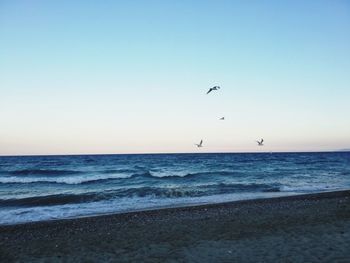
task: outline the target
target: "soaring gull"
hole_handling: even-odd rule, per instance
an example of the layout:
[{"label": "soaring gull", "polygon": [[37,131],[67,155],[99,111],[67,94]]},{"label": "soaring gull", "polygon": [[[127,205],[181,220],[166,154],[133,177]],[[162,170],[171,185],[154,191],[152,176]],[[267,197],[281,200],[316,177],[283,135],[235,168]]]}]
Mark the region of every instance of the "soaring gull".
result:
[{"label": "soaring gull", "polygon": [[220,89],[220,86],[215,86],[211,88],[210,88],[206,94],[208,94],[214,90],[216,90]]},{"label": "soaring gull", "polygon": [[198,148],[203,147],[202,143],[203,145],[203,140],[201,140],[199,144],[195,144]]},{"label": "soaring gull", "polygon": [[258,146],[263,146],[264,144],[263,145],[264,140],[262,138],[260,141],[256,141],[258,144]]}]

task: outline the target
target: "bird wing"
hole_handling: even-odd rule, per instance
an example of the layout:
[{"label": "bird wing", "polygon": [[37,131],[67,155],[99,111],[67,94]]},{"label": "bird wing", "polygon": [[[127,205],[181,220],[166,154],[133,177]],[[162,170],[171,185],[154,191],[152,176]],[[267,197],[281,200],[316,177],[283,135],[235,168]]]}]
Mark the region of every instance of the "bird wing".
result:
[{"label": "bird wing", "polygon": [[204,140],[201,140],[199,145],[202,145],[203,141]]},{"label": "bird wing", "polygon": [[206,94],[209,94],[213,89],[211,87]]}]

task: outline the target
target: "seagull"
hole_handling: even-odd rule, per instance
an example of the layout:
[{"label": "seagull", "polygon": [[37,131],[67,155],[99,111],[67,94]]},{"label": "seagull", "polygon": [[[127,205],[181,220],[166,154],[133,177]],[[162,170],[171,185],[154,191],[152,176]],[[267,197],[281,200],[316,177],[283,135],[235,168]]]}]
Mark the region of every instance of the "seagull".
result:
[{"label": "seagull", "polygon": [[199,144],[195,144],[198,148],[203,147],[202,143],[203,145],[203,140],[201,140]]},{"label": "seagull", "polygon": [[225,117],[222,117],[218,120],[225,120]]},{"label": "seagull", "polygon": [[261,141],[256,141],[258,144],[258,146],[263,146],[264,144],[263,145],[264,140],[262,138]]},{"label": "seagull", "polygon": [[208,94],[214,90],[216,90],[220,89],[220,86],[215,86],[211,88],[210,88],[206,94]]}]

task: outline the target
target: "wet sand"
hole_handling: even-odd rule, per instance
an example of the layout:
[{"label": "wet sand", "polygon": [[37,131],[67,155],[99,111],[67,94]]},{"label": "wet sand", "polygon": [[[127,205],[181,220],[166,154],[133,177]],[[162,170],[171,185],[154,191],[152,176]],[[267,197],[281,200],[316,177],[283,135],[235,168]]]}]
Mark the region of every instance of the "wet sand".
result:
[{"label": "wet sand", "polygon": [[242,201],[211,205],[166,209],[74,219],[53,221],[7,226],[0,226],[0,262],[350,262],[350,190],[326,193],[287,197]]}]

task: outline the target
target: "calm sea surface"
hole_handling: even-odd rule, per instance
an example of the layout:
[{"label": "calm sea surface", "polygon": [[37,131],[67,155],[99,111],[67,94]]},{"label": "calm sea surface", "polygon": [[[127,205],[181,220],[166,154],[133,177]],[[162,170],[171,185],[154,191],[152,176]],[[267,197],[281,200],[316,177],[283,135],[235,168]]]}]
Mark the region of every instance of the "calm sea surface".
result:
[{"label": "calm sea surface", "polygon": [[350,152],[334,152],[332,153],[271,153],[195,154],[158,154],[136,155],[98,155],[64,156],[0,157],[0,224],[8,224],[73,217],[165,207],[222,202],[237,200],[309,193],[345,189],[350,189]]}]

